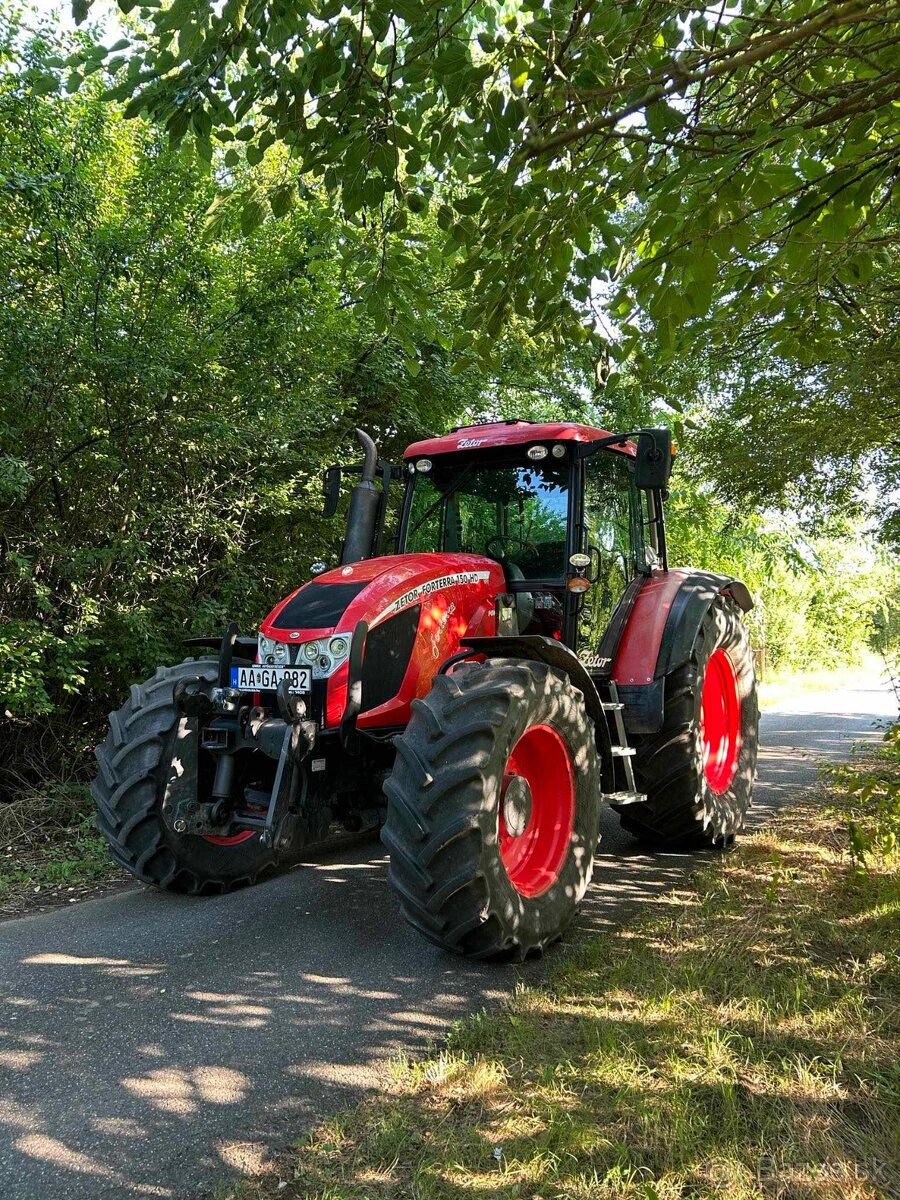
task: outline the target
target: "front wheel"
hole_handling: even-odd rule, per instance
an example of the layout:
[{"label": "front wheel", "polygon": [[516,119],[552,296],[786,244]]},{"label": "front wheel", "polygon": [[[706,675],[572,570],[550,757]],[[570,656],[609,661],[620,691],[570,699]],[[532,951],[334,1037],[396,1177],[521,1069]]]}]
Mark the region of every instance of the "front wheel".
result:
[{"label": "front wheel", "polygon": [[90,789],[97,805],[97,827],[105,837],[115,860],[139,879],[167,890],[191,893],[218,893],[253,883],[262,873],[276,864],[276,854],[261,843],[257,833],[245,830],[228,836],[177,834],[172,827],[174,805],[180,795],[195,796],[209,786],[211,765],[200,755],[197,719],[183,715],[175,703],[174,688],[180,680],[201,676],[211,681],[217,677],[217,659],[200,659],[158,669],[152,679],[132,687],[130,698],[122,708],[110,714],[110,727],[106,739],[96,750],[99,771]]},{"label": "front wheel", "polygon": [[504,661],[459,666],[451,676],[437,676],[427,697],[414,703],[410,724],[397,742],[397,761],[385,787],[389,802],[382,838],[390,853],[390,879],[407,920],[432,941],[449,950],[477,958],[523,958],[559,938],[571,920],[590,881],[599,832],[600,768],[592,723],[586,714],[583,695],[565,676],[538,662]]},{"label": "front wheel", "polygon": [[752,651],[739,610],[731,600],[721,595],[713,602],[697,634],[689,662],[665,678],[664,724],[657,733],[635,739],[636,755],[634,762],[637,789],[647,794],[647,802],[619,808],[621,824],[628,832],[654,845],[691,845],[701,848],[727,848],[742,827],[751,798],[758,751],[758,701]]}]

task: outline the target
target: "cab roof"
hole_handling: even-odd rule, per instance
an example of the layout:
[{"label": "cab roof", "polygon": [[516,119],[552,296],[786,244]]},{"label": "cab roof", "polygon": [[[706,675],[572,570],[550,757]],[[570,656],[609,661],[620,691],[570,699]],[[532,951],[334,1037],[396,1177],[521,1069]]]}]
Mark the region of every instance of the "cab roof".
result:
[{"label": "cab roof", "polygon": [[[609,431],[569,422],[543,423],[515,420],[459,427],[448,434],[415,442],[406,449],[403,457],[407,459],[471,450],[548,442],[571,441],[586,443],[613,436]],[[636,453],[635,443],[628,441],[612,449],[634,457]]]}]

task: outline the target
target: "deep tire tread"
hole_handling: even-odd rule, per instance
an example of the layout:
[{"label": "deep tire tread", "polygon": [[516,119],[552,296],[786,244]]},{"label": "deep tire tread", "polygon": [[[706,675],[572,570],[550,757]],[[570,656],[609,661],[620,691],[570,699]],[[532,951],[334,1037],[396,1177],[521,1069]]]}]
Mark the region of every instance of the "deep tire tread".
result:
[{"label": "deep tire tread", "polygon": [[[451,675],[436,675],[429,695],[413,703],[411,721],[399,740],[395,767],[384,788],[390,804],[381,837],[390,853],[389,877],[407,921],[426,937],[446,949],[475,958],[522,958],[561,936],[560,923],[569,920],[588,882],[598,833],[600,768],[592,729],[581,694],[567,679],[543,664],[506,660],[484,664],[464,664]],[[496,847],[496,799],[504,766],[521,723],[531,724],[530,712],[539,720],[550,719],[563,730],[575,763],[578,820],[589,829],[590,850],[571,851],[583,874],[552,897],[553,909],[541,908],[541,898],[525,901],[509,884]],[[499,876],[505,889],[506,903],[497,904]]]},{"label": "deep tire tread", "polygon": [[221,854],[217,870],[215,855],[207,855],[214,867],[200,865],[204,849],[213,849],[200,838],[176,836],[164,823],[161,803],[167,746],[180,716],[174,704],[174,685],[180,679],[202,674],[214,678],[216,659],[186,660],[177,666],[158,669],[148,682],[132,685],[126,705],[109,715],[109,730],[106,740],[95,750],[99,770],[90,788],[97,807],[96,823],[116,861],[143,882],[165,889],[188,894],[217,894],[254,883],[261,873],[276,862],[273,855],[256,850],[248,861]]},{"label": "deep tire tread", "polygon": [[[636,786],[649,797],[646,802],[617,808],[624,830],[656,847],[725,848],[742,828],[750,801],[758,751],[758,703],[752,653],[739,610],[731,599],[721,595],[713,602],[696,637],[689,662],[666,678],[663,726],[657,733],[633,739],[637,752],[634,761]],[[707,661],[718,648],[726,650],[736,670],[742,708],[742,744],[736,776],[727,792],[716,796],[707,785],[704,774],[699,729],[700,698]]]}]

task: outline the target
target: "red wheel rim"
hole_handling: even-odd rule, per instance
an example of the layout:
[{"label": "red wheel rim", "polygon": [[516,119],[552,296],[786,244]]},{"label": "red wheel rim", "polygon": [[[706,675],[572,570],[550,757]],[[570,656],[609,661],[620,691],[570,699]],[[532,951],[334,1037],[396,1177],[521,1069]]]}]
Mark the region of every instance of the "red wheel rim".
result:
[{"label": "red wheel rim", "polygon": [[230,836],[210,835],[202,835],[206,842],[219,846],[231,846],[243,843],[254,836],[254,830],[246,830]]},{"label": "red wheel rim", "polygon": [[701,699],[701,731],[705,777],[713,793],[722,794],[728,790],[736,773],[741,745],[741,705],[734,666],[724,650],[716,649],[708,661]]},{"label": "red wheel rim", "polygon": [[[498,815],[498,836],[501,859],[513,887],[524,897],[531,898],[543,894],[556,882],[563,867],[571,841],[575,811],[575,780],[572,762],[565,742],[556,730],[544,723],[528,728],[516,743],[506,765]],[[521,832],[511,831],[506,824],[512,795],[526,798],[525,811],[520,814],[525,825]]]}]

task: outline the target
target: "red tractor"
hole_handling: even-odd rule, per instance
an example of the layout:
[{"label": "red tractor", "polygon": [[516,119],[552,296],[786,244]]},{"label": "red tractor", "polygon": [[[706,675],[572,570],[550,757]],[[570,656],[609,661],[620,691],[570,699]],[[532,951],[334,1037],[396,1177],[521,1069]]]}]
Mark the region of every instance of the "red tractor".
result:
[{"label": "red tractor", "polygon": [[[326,513],[335,514],[343,474],[356,473],[339,567],[312,564],[313,578],[274,607],[252,639],[230,626],[223,638],[191,639],[215,653],[159,669],[111,718],[93,789],[100,826],[117,861],[143,881],[185,893],[215,893],[250,883],[334,830],[379,827],[390,856],[389,877],[406,918],[429,939],[448,949],[475,957],[524,957],[561,936],[590,882],[602,803],[612,804],[627,831],[656,845],[728,846],[742,826],[756,768],[758,713],[753,661],[742,617],[753,602],[739,580],[667,563],[663,508],[672,461],[671,439],[665,428],[615,435],[579,424],[509,421],[467,427],[409,446],[402,471],[380,460],[371,438],[357,430],[366,461],[325,473]],[[389,484],[400,476],[406,483],[395,554],[381,555]]]}]

